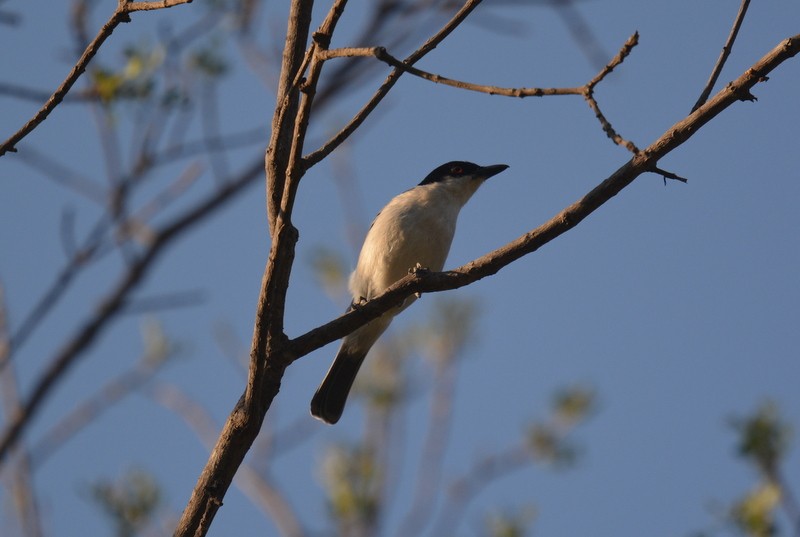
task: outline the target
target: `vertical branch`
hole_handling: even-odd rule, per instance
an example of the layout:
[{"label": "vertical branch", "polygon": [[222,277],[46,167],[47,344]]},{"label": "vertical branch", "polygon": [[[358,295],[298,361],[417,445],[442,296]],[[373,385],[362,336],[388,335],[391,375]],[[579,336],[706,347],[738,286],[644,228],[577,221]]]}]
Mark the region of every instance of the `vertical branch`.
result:
[{"label": "vertical branch", "polygon": [[302,96],[294,125],[293,142],[289,159],[290,164],[286,180],[286,185],[281,202],[281,209],[284,214],[291,214],[295,196],[301,177],[305,170],[302,161],[302,153],[317,85],[320,77],[324,61],[317,53],[328,49],[335,27],[348,0],[336,0],[332,6],[326,18],[320,27],[313,35],[313,43],[309,49],[311,56],[308,75],[300,88]]},{"label": "vertical branch", "polygon": [[[325,158],[355,132],[389,92],[406,70],[395,67],[387,77],[373,96],[353,117],[344,127],[322,146],[305,157],[306,166],[312,166]],[[405,59],[403,63],[410,66],[414,64],[430,52],[459,26],[474,9],[480,4],[482,0],[468,0],[458,11],[436,34],[427,40],[424,44]]]},{"label": "vertical branch", "polygon": [[297,110],[299,99],[295,81],[300,76],[301,67],[304,63],[304,52],[308,38],[313,0],[294,0],[291,7],[276,101],[277,103],[273,117],[271,136],[265,159],[267,178],[267,212],[271,234],[274,238],[277,216],[284,189],[284,179],[287,171],[292,143],[292,126]]},{"label": "vertical branch", "polygon": [[279,389],[283,374],[289,362],[281,348],[286,337],[283,333],[283,324],[285,297],[292,265],[297,234],[290,221],[290,214],[284,214],[280,209],[287,183],[295,131],[294,124],[299,104],[297,82],[307,61],[305,51],[311,20],[313,0],[294,0],[291,5],[275,112],[273,118],[271,139],[265,157],[267,190],[266,195],[267,213],[272,243],[259,294],[250,357],[250,364],[247,385],[243,394],[229,416],[194,489],[175,531],[175,537],[202,536],[206,534],[239,467],[258,434],[267,411]]}]

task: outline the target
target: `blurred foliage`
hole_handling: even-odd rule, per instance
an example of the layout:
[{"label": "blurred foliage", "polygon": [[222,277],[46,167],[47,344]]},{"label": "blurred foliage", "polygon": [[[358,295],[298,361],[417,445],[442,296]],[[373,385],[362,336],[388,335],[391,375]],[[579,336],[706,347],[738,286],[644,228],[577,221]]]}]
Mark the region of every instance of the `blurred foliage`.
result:
[{"label": "blurred foliage", "polygon": [[407,393],[407,380],[405,363],[410,353],[410,346],[401,333],[384,335],[380,342],[371,351],[369,357],[357,378],[353,390],[353,394],[363,399],[369,408],[385,412],[392,410],[396,405],[402,401]]},{"label": "blurred foliage", "polygon": [[322,466],[322,475],[330,509],[334,519],[339,523],[341,535],[347,535],[353,532],[353,528],[369,527],[376,518],[379,507],[378,489],[381,470],[377,464],[373,452],[360,446],[352,446],[336,445],[327,450]]},{"label": "blurred foliage", "polygon": [[132,537],[140,533],[152,520],[157,509],[161,502],[161,490],[155,479],[147,472],[140,470],[131,470],[116,482],[112,482],[105,480],[99,480],[92,485],[90,491],[92,499],[111,520],[115,528],[114,535],[118,537]]},{"label": "blurred foliage", "polygon": [[[731,419],[731,425],[739,434],[738,447],[737,451],[740,456],[755,466],[762,475],[762,480],[743,498],[735,503],[730,510],[729,516],[733,524],[742,534],[752,537],[769,537],[779,534],[776,519],[781,502],[789,491],[782,489],[788,485],[780,476],[781,472],[780,468],[789,449],[791,430],[790,425],[783,420],[775,403],[768,401],[758,407],[752,415]],[[800,516],[799,506],[789,505],[787,513],[790,519]],[[793,520],[791,524],[800,528],[800,520]]]},{"label": "blurred foliage", "polygon": [[165,52],[163,47],[143,45],[138,46],[130,45],[123,52],[124,61],[119,68],[113,69],[96,63],[89,73],[93,89],[103,103],[107,104],[120,100],[141,100],[150,97],[156,85],[156,72],[164,63]]},{"label": "blurred foliage", "polygon": [[153,366],[161,364],[173,357],[180,351],[180,345],[169,339],[164,329],[162,323],[152,316],[149,316],[144,318],[141,324],[141,334],[144,346],[144,352],[143,361],[148,365]]},{"label": "blurred foliage", "polygon": [[553,407],[553,414],[556,420],[566,426],[571,426],[584,420],[594,412],[596,408],[596,397],[594,391],[585,387],[570,387],[572,388],[562,389],[557,392],[554,398]]},{"label": "blurred foliage", "polygon": [[570,466],[576,461],[579,451],[577,447],[568,437],[574,428],[586,420],[593,412],[596,406],[596,398],[593,390],[580,386],[575,386],[559,390],[553,398],[551,413],[547,421],[534,423],[529,427],[527,437],[527,446],[536,460],[560,467]]},{"label": "blurred foliage", "polygon": [[486,535],[489,537],[523,537],[529,533],[529,529],[536,516],[536,510],[532,507],[527,507],[515,512],[491,513],[486,520]]},{"label": "blurred foliage", "polygon": [[[789,451],[791,431],[789,424],[783,419],[776,404],[771,401],[765,401],[751,415],[736,417],[730,420],[731,427],[738,433],[737,454],[758,470],[760,477],[751,490],[722,511],[720,518],[724,527],[732,529],[738,534],[750,537],[770,537],[782,534],[778,521],[782,513],[793,530],[789,535],[800,535],[800,508],[788,481],[783,478],[781,468]],[[720,531],[708,531],[696,534],[699,537],[711,537]]]},{"label": "blurred foliage", "polygon": [[89,78],[94,92],[105,105],[121,101],[142,101],[157,95],[162,105],[185,105],[192,91],[179,87],[190,78],[184,75],[194,73],[199,74],[209,79],[216,80],[227,74],[230,69],[230,63],[222,53],[224,49],[216,38],[210,36],[205,42],[185,52],[186,59],[182,68],[185,72],[175,68],[180,66],[173,61],[167,66],[166,59],[169,53],[166,44],[144,44],[128,45],[123,51],[123,60],[112,67],[95,62],[93,67],[89,72]]},{"label": "blurred foliage", "polygon": [[766,476],[774,476],[777,468],[788,449],[791,432],[790,426],[781,419],[776,405],[769,401],[760,406],[753,416],[739,417],[732,419],[732,425],[740,434],[738,449],[740,455],[757,466]]},{"label": "blurred foliage", "polygon": [[773,483],[769,482],[761,484],[734,505],[731,510],[730,516],[735,526],[745,535],[752,537],[770,537],[777,534],[777,527],[775,523],[776,510],[780,503],[781,491],[779,487]]},{"label": "blurred foliage", "polygon": [[328,296],[333,299],[337,299],[343,296],[347,291],[348,268],[343,256],[339,254],[336,250],[323,246],[317,246],[312,251],[309,259],[310,267],[318,283],[326,294]]},{"label": "blurred foliage", "polygon": [[436,367],[442,367],[461,356],[465,347],[475,341],[477,323],[480,307],[474,298],[466,298],[453,295],[438,295],[434,301],[431,315],[426,324],[421,329],[420,340],[422,355],[431,360]]},{"label": "blurred foliage", "polygon": [[221,77],[228,73],[230,67],[229,63],[220,52],[220,46],[212,42],[208,46],[195,50],[190,56],[189,61],[189,65],[191,69],[213,79]]}]

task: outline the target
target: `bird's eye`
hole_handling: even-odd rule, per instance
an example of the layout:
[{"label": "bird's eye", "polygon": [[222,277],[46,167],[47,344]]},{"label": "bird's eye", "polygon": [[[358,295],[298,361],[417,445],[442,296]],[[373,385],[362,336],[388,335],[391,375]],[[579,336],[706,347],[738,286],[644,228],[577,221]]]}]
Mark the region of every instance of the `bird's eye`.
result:
[{"label": "bird's eye", "polygon": [[451,173],[455,175],[459,175],[463,173],[463,168],[460,166],[455,166],[450,169]]}]

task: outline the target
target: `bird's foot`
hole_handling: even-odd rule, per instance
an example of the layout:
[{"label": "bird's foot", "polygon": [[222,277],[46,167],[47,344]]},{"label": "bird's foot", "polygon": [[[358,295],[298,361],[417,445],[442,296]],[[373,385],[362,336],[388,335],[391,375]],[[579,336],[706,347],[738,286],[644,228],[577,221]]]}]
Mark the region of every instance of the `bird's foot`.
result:
[{"label": "bird's foot", "polygon": [[[422,275],[427,274],[431,272],[429,268],[423,267],[420,263],[416,263],[415,267],[410,268],[408,272],[415,275]],[[421,296],[421,292],[416,292],[415,295],[418,300]]]},{"label": "bird's foot", "polygon": [[356,309],[362,306],[368,302],[368,298],[361,296],[357,298],[355,298],[351,301],[350,308],[351,310]]},{"label": "bird's foot", "polygon": [[429,273],[431,272],[429,268],[425,267],[423,267],[420,263],[416,263],[414,267],[410,268],[408,271],[409,274],[424,274]]}]

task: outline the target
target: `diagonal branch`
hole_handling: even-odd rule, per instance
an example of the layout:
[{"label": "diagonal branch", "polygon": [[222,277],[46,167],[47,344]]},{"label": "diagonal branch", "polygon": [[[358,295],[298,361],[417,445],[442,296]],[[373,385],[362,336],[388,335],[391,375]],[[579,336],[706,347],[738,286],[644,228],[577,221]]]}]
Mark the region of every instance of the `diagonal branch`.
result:
[{"label": "diagonal branch", "polygon": [[104,42],[109,37],[119,24],[130,21],[130,13],[135,11],[161,9],[184,3],[189,3],[193,0],[165,0],[154,2],[129,2],[129,0],[119,0],[118,6],[107,22],[102,26],[95,38],[91,41],[66,78],[37,113],[21,128],[14,134],[0,145],[0,157],[6,153],[16,151],[16,144],[29,134],[48,117],[55,107],[59,105],[77,80],[85,71],[89,63],[97,53]]},{"label": "diagonal branch", "polygon": [[626,163],[582,198],[563,210],[549,221],[506,245],[462,266],[447,272],[415,271],[392,285],[381,295],[339,317],[292,340],[288,344],[290,354],[298,358],[341,338],[381,315],[414,293],[443,291],[459,288],[496,273],[514,261],[533,252],[574,227],[645,172],[661,172],[657,166],[658,161],[685,142],[704,125],[737,101],[755,99],[750,90],[757,84],[767,80],[767,74],[800,52],[800,33],[782,42],[745,72],[697,110],[671,127],[648,147],[635,155]]},{"label": "diagonal branch", "polygon": [[[245,462],[236,477],[235,482],[240,490],[259,508],[269,517],[278,529],[278,533],[283,537],[302,537],[306,534],[297,513],[267,471],[260,471],[253,465]],[[159,404],[179,416],[194,433],[207,450],[212,450],[218,429],[218,425],[204,408],[177,387],[163,383],[158,383],[147,390],[148,395]]]},{"label": "diagonal branch", "polygon": [[120,3],[125,3],[125,8],[128,13],[139,11],[146,11],[163,9],[182,4],[190,3],[194,0],[167,0],[145,1],[136,1],[124,0]]},{"label": "diagonal branch", "polygon": [[131,295],[144,280],[159,258],[173,242],[185,232],[193,228],[194,224],[221,208],[236,195],[242,192],[263,170],[262,163],[257,161],[230,181],[155,233],[148,249],[135,259],[115,287],[100,304],[92,315],[57,353],[45,371],[35,382],[31,393],[7,424],[0,440],[0,465],[4,462],[9,453],[53,389],[64,377],[64,373],[77,361],[116,317],[122,313]]},{"label": "diagonal branch", "polygon": [[[561,95],[582,95],[594,113],[603,130],[614,143],[623,147],[636,154],[639,150],[633,142],[625,139],[617,133],[601,111],[594,95],[595,87],[609,74],[624,61],[638,43],[639,34],[635,32],[623,45],[618,54],[601,69],[596,76],[584,85],[579,87],[547,88],[530,87],[512,88],[476,84],[460,80],[456,80],[416,68],[406,61],[400,60],[387,52],[385,47],[372,47],[342,48],[317,51],[317,56],[325,60],[336,58],[373,57],[399,70],[429,81],[461,89],[495,95],[519,98]],[[305,160],[312,161],[313,154]]]},{"label": "diagonal branch", "polygon": [[416,68],[388,53],[385,47],[379,47],[353,48],[340,48],[318,53],[324,59],[329,59],[347,57],[373,57],[395,68],[429,81],[461,89],[496,95],[521,98],[534,96],[539,97],[549,95],[582,95],[585,87],[559,88],[537,88],[533,87],[511,88],[477,84],[450,78]]},{"label": "diagonal branch", "polygon": [[[319,148],[303,158],[307,168],[317,164],[349,138],[374,110],[397,82],[406,70],[395,68],[387,77],[372,97],[351,119],[343,128]],[[459,26],[474,9],[480,4],[482,0],[468,0],[450,20],[433,36],[427,40],[424,44],[405,59],[402,63],[407,66],[412,65],[430,52]]]},{"label": "diagonal branch", "polygon": [[737,36],[749,6],[750,0],[742,0],[740,7],[735,20],[725,44],[708,80],[700,96],[692,109],[692,113],[705,103],[712,90],[725,63],[732,50],[733,44]]},{"label": "diagonal branch", "polygon": [[[243,394],[232,410],[201,474],[175,531],[175,535],[200,537],[206,534],[238,469],[259,431],[264,418],[278,390],[285,370],[295,357],[286,351],[287,338],[283,331],[283,311],[298,233],[291,223],[292,191],[305,169],[317,163],[339,145],[357,128],[388,92],[403,72],[395,69],[379,90],[343,131],[316,153],[317,160],[298,159],[302,145],[292,145],[296,134],[302,134],[303,123],[295,123],[300,107],[309,105],[307,100],[302,102],[294,83],[299,78],[309,56],[304,47],[310,22],[310,1],[295,0],[290,10],[290,30],[284,50],[284,58],[270,145],[266,155],[268,216],[272,243],[259,294],[251,351],[247,385]],[[456,27],[481,1],[468,0],[464,7],[433,37],[406,60],[413,63],[430,51]],[[344,2],[336,1],[309,50],[326,48],[326,41],[319,40],[329,38]]]}]

